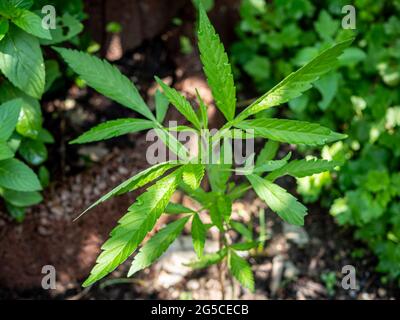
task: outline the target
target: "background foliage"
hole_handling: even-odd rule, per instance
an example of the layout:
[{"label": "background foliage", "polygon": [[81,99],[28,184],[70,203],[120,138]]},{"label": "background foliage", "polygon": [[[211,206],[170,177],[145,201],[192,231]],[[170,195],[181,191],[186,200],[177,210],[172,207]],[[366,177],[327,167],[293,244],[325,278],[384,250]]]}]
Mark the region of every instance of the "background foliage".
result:
[{"label": "background foliage", "polygon": [[[316,121],[335,130],[349,135],[348,139],[323,148],[322,157],[326,159],[348,160],[338,173],[325,172],[320,174],[298,179],[298,192],[302,194],[305,201],[314,202],[318,200],[327,207],[340,225],[355,227],[355,238],[364,240],[379,258],[378,270],[386,273],[392,278],[400,277],[400,160],[400,87],[400,1],[382,1],[356,0],[353,4],[356,9],[356,30],[343,30],[340,23],[345,15],[341,11],[348,1],[319,1],[301,0],[285,1],[243,0],[240,11],[241,20],[237,28],[238,41],[230,48],[236,76],[241,82],[241,90],[246,92],[246,84],[250,79],[259,93],[269,89],[276,81],[307,62],[328,46],[353,34],[357,37],[352,46],[346,49],[337,68],[316,82],[313,89],[300,97],[289,101],[287,111],[288,116],[299,119]],[[319,154],[314,149],[300,148],[301,152],[307,155]]]}]

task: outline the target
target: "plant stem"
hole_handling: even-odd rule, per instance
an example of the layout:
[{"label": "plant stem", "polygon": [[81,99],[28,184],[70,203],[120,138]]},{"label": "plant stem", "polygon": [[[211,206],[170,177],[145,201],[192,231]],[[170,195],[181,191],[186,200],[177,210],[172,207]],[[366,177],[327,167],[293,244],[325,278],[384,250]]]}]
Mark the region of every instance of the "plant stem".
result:
[{"label": "plant stem", "polygon": [[[224,260],[223,260],[219,263],[218,264],[218,272],[219,280],[221,291],[221,299],[224,300],[225,300],[226,295],[225,292],[225,283],[224,264]],[[222,249],[224,245],[224,233],[225,232],[221,231],[219,233],[219,250],[223,250]]]}]

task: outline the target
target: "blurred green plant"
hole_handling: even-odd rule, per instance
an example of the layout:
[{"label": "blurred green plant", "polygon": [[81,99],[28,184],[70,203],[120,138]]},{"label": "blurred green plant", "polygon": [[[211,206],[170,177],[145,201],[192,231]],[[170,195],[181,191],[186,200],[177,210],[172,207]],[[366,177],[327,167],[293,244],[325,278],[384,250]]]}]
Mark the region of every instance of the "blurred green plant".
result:
[{"label": "blurred green plant", "polygon": [[[330,212],[341,225],[356,227],[355,237],[364,240],[379,258],[378,270],[389,274],[391,278],[400,278],[400,270],[400,123],[400,0],[386,1],[356,0],[353,4],[356,10],[356,30],[342,30],[341,23],[343,17],[342,8],[348,1],[275,0],[269,2],[262,0],[243,0],[240,9],[241,20],[237,28],[238,41],[230,49],[236,77],[241,83],[241,89],[248,93],[249,89],[245,84],[252,81],[257,91],[262,92],[271,87],[276,80],[291,73],[294,69],[305,64],[331,44],[354,34],[357,38],[353,45],[345,50],[337,67],[314,83],[314,89],[295,99],[289,101],[287,115],[301,120],[318,121],[327,126],[349,135],[349,139],[322,148],[322,158],[330,160],[348,160],[338,173],[324,173],[298,179],[298,190],[307,202],[320,200],[323,206],[330,207]],[[298,148],[305,155],[316,155],[315,150],[308,148]]]},{"label": "blurred green plant", "polygon": [[[19,221],[24,219],[26,207],[39,203],[42,199],[39,191],[49,183],[49,173],[44,164],[48,157],[46,144],[53,143],[53,137],[43,126],[43,119],[39,101],[45,92],[51,90],[52,84],[61,74],[56,60],[45,60],[41,46],[51,45],[69,40],[77,35],[83,28],[79,20],[61,8],[69,8],[73,3],[77,5],[81,1],[54,1],[60,4],[60,11],[65,13],[57,18],[56,29],[47,29],[42,27],[42,17],[40,1],[20,0],[2,0],[0,4],[0,139],[0,195],[12,217]],[[30,167],[37,168],[35,173]],[[45,6],[48,1],[42,1]]]}]

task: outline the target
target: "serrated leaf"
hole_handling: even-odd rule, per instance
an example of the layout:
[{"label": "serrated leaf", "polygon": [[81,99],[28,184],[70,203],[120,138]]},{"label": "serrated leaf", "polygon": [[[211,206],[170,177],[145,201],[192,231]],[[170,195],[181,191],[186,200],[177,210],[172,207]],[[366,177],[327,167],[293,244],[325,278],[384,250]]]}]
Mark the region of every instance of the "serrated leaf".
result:
[{"label": "serrated leaf", "polygon": [[301,95],[305,91],[311,88],[311,84],[315,81],[322,75],[335,68],[338,62],[338,58],[347,47],[352,43],[353,39],[349,39],[336,44],[324,51],[308,63],[295,72],[291,74],[245,109],[242,113],[238,115],[235,121],[240,121],[263,110],[285,103]]},{"label": "serrated leaf", "polygon": [[16,99],[9,101],[0,105],[0,140],[5,141],[9,139],[16,126],[20,112],[22,103],[22,99]]},{"label": "serrated leaf", "polygon": [[200,56],[207,79],[209,85],[218,108],[223,114],[228,121],[232,120],[235,116],[236,100],[236,90],[234,83],[231,67],[229,63],[228,57],[218,35],[216,33],[214,28],[210,22],[202,5],[199,5],[199,19],[198,40],[198,44],[200,52]]},{"label": "serrated leaf", "polygon": [[281,142],[296,144],[302,144],[314,146],[315,145],[322,145],[332,141],[346,138],[348,136],[333,132],[329,129],[318,124],[302,121],[281,119],[265,118],[260,118],[253,120],[246,120],[239,123],[236,126],[241,129],[253,129],[256,136],[262,137]]},{"label": "serrated leaf", "polygon": [[70,142],[72,144],[80,144],[103,140],[112,138],[126,134],[154,128],[155,124],[151,120],[138,119],[134,119],[128,118],[126,119],[120,119],[108,121],[94,127],[80,136],[76,139]]},{"label": "serrated leaf", "polygon": [[256,162],[256,166],[260,166],[262,164],[267,161],[269,161],[274,159],[279,148],[279,142],[272,140],[268,140],[264,145],[263,149],[262,149],[257,157]]},{"label": "serrated leaf", "polygon": [[153,166],[135,175],[122,183],[103,196],[95,202],[76,218],[77,219],[85,213],[101,203],[106,201],[111,198],[115,196],[124,194],[135,190],[147,184],[161,176],[166,172],[171,169],[177,166],[178,164],[168,162],[164,162]]},{"label": "serrated leaf", "polygon": [[7,189],[3,191],[2,195],[6,201],[14,206],[19,207],[25,207],[34,205],[40,203],[43,199],[40,193],[38,192],[22,192],[20,191],[8,190]]},{"label": "serrated leaf", "polygon": [[51,40],[52,38],[51,34],[49,30],[42,27],[42,21],[41,17],[30,11],[25,9],[15,9],[15,14],[11,18],[12,22],[20,28],[26,32],[34,36],[39,38]]},{"label": "serrated leaf", "polygon": [[159,123],[161,123],[164,121],[167,111],[168,111],[169,101],[167,97],[157,89],[155,96],[156,116],[156,118]]},{"label": "serrated leaf", "polygon": [[188,164],[186,165],[185,165],[183,170],[182,179],[186,184],[194,190],[198,188],[199,188],[201,182],[204,176],[205,170],[205,166],[202,164]]},{"label": "serrated leaf", "polygon": [[8,159],[6,160],[0,161],[0,187],[5,187],[3,188],[19,191],[38,191],[42,189],[39,181],[35,173],[26,165],[22,162],[16,159]]},{"label": "serrated leaf", "polygon": [[75,50],[53,47],[63,58],[72,69],[91,87],[100,93],[119,103],[124,106],[133,110],[141,114],[151,120],[155,120],[155,118],[143,100],[134,84],[115,67],[106,61],[90,55],[86,53]]},{"label": "serrated leaf", "polygon": [[151,231],[159,217],[163,212],[177,186],[181,173],[179,169],[171,174],[165,177],[152,186],[148,188],[146,192],[139,196],[134,204],[129,208],[127,213],[119,220],[118,226],[114,228],[110,234],[110,238],[105,242],[101,248],[103,250],[97,259],[95,267],[93,268],[89,277],[83,284],[84,288],[99,280],[111,272],[128,258],[136,249],[143,240],[149,231]]},{"label": "serrated leaf", "polygon": [[194,214],[193,217],[191,231],[194,250],[200,259],[203,254],[203,252],[206,239],[206,234],[207,230],[205,227],[198,214]]},{"label": "serrated leaf", "polygon": [[264,162],[264,163],[257,166],[241,169],[242,170],[237,169],[236,172],[246,175],[254,173],[257,174],[261,174],[265,172],[268,172],[276,170],[284,166],[290,158],[291,156],[291,152],[289,152],[285,157],[279,160],[269,160]]},{"label": "serrated leaf", "polygon": [[8,145],[6,141],[0,141],[0,161],[3,160],[9,159],[14,157],[14,152]]},{"label": "serrated leaf", "polygon": [[172,105],[174,105],[179,112],[190,122],[196,127],[194,128],[201,129],[201,126],[198,118],[190,103],[186,99],[186,98],[173,88],[170,87],[166,84],[159,78],[155,77],[156,80],[163,90],[164,94]]},{"label": "serrated leaf", "polygon": [[337,161],[329,161],[321,159],[315,159],[309,160],[303,159],[301,160],[295,160],[290,162],[284,166],[275,171],[274,171],[267,176],[267,180],[273,181],[280,177],[284,175],[289,175],[298,178],[309,176],[331,170],[337,166],[341,165],[341,163]]},{"label": "serrated leaf", "polygon": [[254,277],[250,266],[247,261],[242,258],[233,251],[230,251],[229,254],[228,266],[231,273],[242,286],[251,290],[254,291]]},{"label": "serrated leaf", "polygon": [[17,87],[27,94],[35,98],[40,99],[44,91],[45,83],[45,68],[42,54],[38,40],[33,36],[16,27],[10,26],[9,32],[0,43],[0,69],[7,78]]},{"label": "serrated leaf", "polygon": [[224,248],[214,253],[206,254],[205,254],[199,259],[191,262],[186,265],[194,269],[201,269],[218,263],[224,259],[224,258],[227,254],[227,250],[228,249]]},{"label": "serrated leaf", "polygon": [[191,209],[186,207],[181,204],[176,203],[172,203],[170,202],[165,209],[164,212],[168,214],[173,214],[192,213],[197,213]]},{"label": "serrated leaf", "polygon": [[208,129],[208,120],[207,107],[200,95],[197,89],[196,90],[196,94],[199,105],[199,113],[202,127],[206,129],[207,127]]},{"label": "serrated leaf", "polygon": [[284,220],[289,223],[296,225],[304,225],[304,217],[307,213],[307,208],[297,201],[297,199],[290,194],[284,189],[268,180],[267,180],[255,175],[250,175],[246,177],[250,182],[258,196],[275,212]]},{"label": "serrated leaf", "polygon": [[174,154],[178,156],[178,160],[180,160],[187,161],[189,153],[186,147],[173,135],[164,128],[155,128],[154,130],[157,135],[161,140]]},{"label": "serrated leaf", "polygon": [[145,243],[133,260],[131,267],[128,273],[128,278],[134,274],[138,271],[143,269],[149,266],[165,252],[172,243],[179,235],[182,231],[189,218],[188,216],[171,223],[161,230]]}]

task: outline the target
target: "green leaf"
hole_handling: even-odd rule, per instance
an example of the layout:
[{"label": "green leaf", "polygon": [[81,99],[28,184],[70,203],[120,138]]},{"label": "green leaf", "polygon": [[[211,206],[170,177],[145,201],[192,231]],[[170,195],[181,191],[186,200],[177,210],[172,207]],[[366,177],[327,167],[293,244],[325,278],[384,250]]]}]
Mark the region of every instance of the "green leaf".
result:
[{"label": "green leaf", "polygon": [[38,174],[39,179],[42,186],[44,188],[48,187],[50,183],[50,174],[48,170],[45,166],[41,166],[39,169]]},{"label": "green leaf", "polygon": [[290,158],[291,156],[291,152],[289,152],[285,157],[279,160],[272,160],[266,161],[262,164],[258,166],[253,167],[249,167],[241,169],[236,169],[236,172],[246,175],[254,173],[257,174],[261,174],[265,172],[268,172],[276,170],[284,166]]},{"label": "green leaf", "polygon": [[231,248],[238,251],[247,251],[256,247],[259,245],[259,242],[253,241],[248,241],[250,242],[236,243],[231,245],[230,248]]},{"label": "green leaf", "polygon": [[56,79],[62,76],[61,72],[60,71],[58,62],[55,60],[46,60],[45,63],[46,80],[45,85],[45,93],[49,90]]},{"label": "green leaf", "polygon": [[36,175],[30,168],[20,161],[16,159],[9,159],[0,161],[0,186],[9,189],[19,191],[37,191],[42,189],[39,181]]},{"label": "green leaf", "polygon": [[172,203],[170,202],[165,209],[165,211],[164,212],[168,214],[173,214],[192,213],[197,213],[191,209],[184,206],[180,204],[176,203]]},{"label": "green leaf", "polygon": [[224,259],[224,258],[227,254],[227,250],[228,249],[224,248],[219,251],[215,252],[216,253],[205,254],[199,259],[186,264],[190,267],[194,269],[201,269],[218,263]]},{"label": "green leaf", "polygon": [[322,145],[332,141],[346,138],[347,136],[333,132],[329,129],[316,124],[302,121],[281,119],[265,118],[260,118],[253,120],[246,120],[239,123],[236,126],[241,129],[253,129],[256,136],[258,136],[281,142],[296,144],[302,144],[314,146],[315,145]]},{"label": "green leaf", "polygon": [[14,157],[14,151],[8,146],[7,142],[3,141],[0,141],[0,160],[4,160],[9,159]]},{"label": "green leaf", "polygon": [[76,139],[70,142],[72,144],[80,144],[103,140],[112,138],[126,134],[136,132],[153,128],[155,126],[153,122],[148,120],[140,119],[134,119],[129,118],[125,119],[120,119],[108,121],[101,124],[91,129],[80,136]]},{"label": "green leaf", "polygon": [[44,91],[45,83],[45,69],[42,54],[38,40],[33,36],[26,33],[19,28],[10,26],[10,30],[0,43],[0,69],[7,78],[17,87],[27,94],[35,98],[40,99]]},{"label": "green leaf", "polygon": [[75,50],[53,47],[63,58],[74,71],[91,87],[100,93],[119,103],[124,106],[129,108],[141,114],[151,120],[155,120],[155,118],[143,100],[134,84],[115,67],[110,64],[106,61],[90,55],[86,53]]},{"label": "green leaf", "polygon": [[127,213],[119,220],[118,226],[113,229],[108,240],[101,246],[102,252],[97,259],[95,267],[93,268],[89,277],[83,284],[84,288],[99,280],[111,272],[128,258],[136,249],[143,240],[149,231],[151,231],[159,217],[163,212],[176,188],[181,174],[180,170],[178,170],[165,177],[152,186],[148,188],[146,192],[139,196],[134,204],[129,208]]},{"label": "green leaf", "polygon": [[251,241],[253,240],[253,236],[252,232],[248,227],[241,223],[236,221],[230,221],[230,224],[234,230],[235,230],[240,234],[247,240]]},{"label": "green leaf", "polygon": [[197,89],[196,90],[196,94],[199,105],[199,111],[201,123],[203,128],[208,128],[208,118],[207,107],[200,95]]},{"label": "green leaf", "polygon": [[0,41],[2,40],[7,33],[9,29],[9,24],[8,20],[2,17],[0,17]]},{"label": "green leaf", "polygon": [[334,98],[337,92],[339,81],[339,74],[335,72],[332,72],[322,77],[314,83],[314,85],[322,95],[322,99],[318,104],[321,110],[325,111],[330,105]]},{"label": "green leaf", "polygon": [[77,19],[66,12],[61,17],[57,17],[56,22],[56,28],[50,30],[51,37],[50,40],[41,40],[41,45],[50,45],[59,43],[64,42],[74,37],[80,33],[84,27],[82,23]]},{"label": "green leaf", "polygon": [[275,171],[274,171],[267,176],[267,180],[273,181],[280,177],[285,175],[289,175],[298,178],[309,176],[331,170],[337,166],[341,165],[341,163],[337,161],[329,161],[321,159],[313,159],[309,160],[303,159],[301,160],[295,160],[290,162],[284,166]]},{"label": "green leaf", "polygon": [[274,159],[279,148],[279,143],[273,140],[268,140],[265,144],[263,148],[257,157],[256,164],[256,166],[261,166],[264,162],[269,161]]},{"label": "green leaf", "polygon": [[177,91],[166,84],[159,78],[155,77],[156,81],[162,88],[165,95],[171,104],[175,106],[178,111],[190,122],[194,125],[194,127],[200,130],[201,126],[198,118],[195,112],[190,104],[183,95],[182,95]]},{"label": "green leaf", "polygon": [[231,250],[229,253],[228,266],[231,273],[242,286],[251,290],[254,291],[254,279],[252,271],[250,266],[246,260],[242,258],[233,251]]},{"label": "green leaf", "polygon": [[288,76],[282,81],[258,99],[243,111],[235,120],[238,122],[248,117],[261,111],[287,102],[301,95],[305,91],[311,88],[311,84],[315,81],[322,75],[335,68],[338,62],[338,58],[346,47],[347,47],[352,43],[353,39],[349,39],[338,43],[324,51],[315,58],[298,70]]},{"label": "green leaf", "polygon": [[18,222],[20,223],[23,222],[24,219],[26,214],[25,209],[26,208],[21,207],[17,207],[12,205],[12,204],[6,202],[6,206],[7,210],[12,217]]},{"label": "green leaf", "polygon": [[39,192],[23,192],[11,190],[4,190],[2,194],[2,195],[6,201],[14,206],[19,207],[25,207],[34,205],[40,203],[43,199]]},{"label": "green leaf", "polygon": [[124,194],[135,190],[162,176],[166,172],[171,169],[177,166],[177,164],[165,162],[153,166],[139,173],[125,181],[119,185],[103,196],[95,202],[82,213],[78,217],[78,218],[88,211],[101,203],[106,201],[111,198],[115,196]]},{"label": "green leaf", "polygon": [[201,4],[199,10],[198,44],[200,52],[200,56],[206,76],[218,109],[224,114],[225,118],[229,121],[233,119],[235,115],[236,101],[236,90],[234,83],[231,67],[225,49],[208,18],[205,10]]},{"label": "green leaf", "polygon": [[48,157],[48,154],[47,149],[44,143],[38,140],[24,139],[22,142],[18,151],[21,156],[28,164],[33,165],[39,165],[46,161]]},{"label": "green leaf", "polygon": [[16,131],[22,136],[34,139],[38,138],[42,130],[42,122],[43,122],[40,104],[37,100],[27,95],[22,91],[14,86],[8,81],[4,81],[0,87],[0,101],[7,101],[13,99],[18,99],[22,98],[21,109],[16,127]]},{"label": "green leaf", "polygon": [[194,214],[193,216],[191,232],[192,236],[193,246],[196,253],[199,259],[203,254],[203,252],[206,239],[206,234],[207,230],[205,227],[198,214]]},{"label": "green leaf", "polygon": [[339,22],[335,20],[331,17],[327,11],[323,10],[321,10],[319,14],[318,20],[314,23],[315,29],[321,38],[321,39],[330,40],[334,36],[337,31],[339,27]]},{"label": "green leaf", "polygon": [[194,190],[198,188],[199,188],[201,182],[204,176],[205,170],[205,166],[202,164],[187,164],[186,166],[185,164],[183,171],[182,178],[184,182],[185,183]]},{"label": "green leaf", "polygon": [[162,123],[164,120],[168,109],[169,103],[169,101],[167,97],[157,89],[155,96],[156,114],[156,118],[159,123]]},{"label": "green leaf", "polygon": [[286,190],[268,180],[267,180],[255,175],[249,175],[247,177],[254,189],[257,194],[262,200],[266,202],[269,207],[275,212],[284,220],[289,223],[296,225],[304,225],[304,217],[307,213],[307,208],[297,201],[297,199],[290,194],[286,192]]},{"label": "green leaf", "polygon": [[20,99],[15,99],[10,101],[9,101],[0,105],[0,140],[4,141],[9,139],[16,126],[20,112],[21,108],[22,100]]},{"label": "green leaf", "polygon": [[189,218],[190,217],[185,217],[171,223],[161,230],[155,235],[145,243],[133,260],[131,267],[128,273],[128,278],[134,274],[138,271],[143,269],[149,266],[165,252],[171,244],[172,244],[182,231]]},{"label": "green leaf", "polygon": [[25,9],[15,9],[15,15],[12,16],[11,19],[13,23],[26,32],[34,36],[39,38],[51,40],[52,38],[49,30],[42,27],[42,21],[41,17],[30,11]]},{"label": "green leaf", "polygon": [[178,141],[176,137],[163,128],[155,128],[154,130],[157,135],[160,139],[174,154],[178,156],[178,160],[182,160],[187,161],[189,153],[185,146],[180,142]]}]

